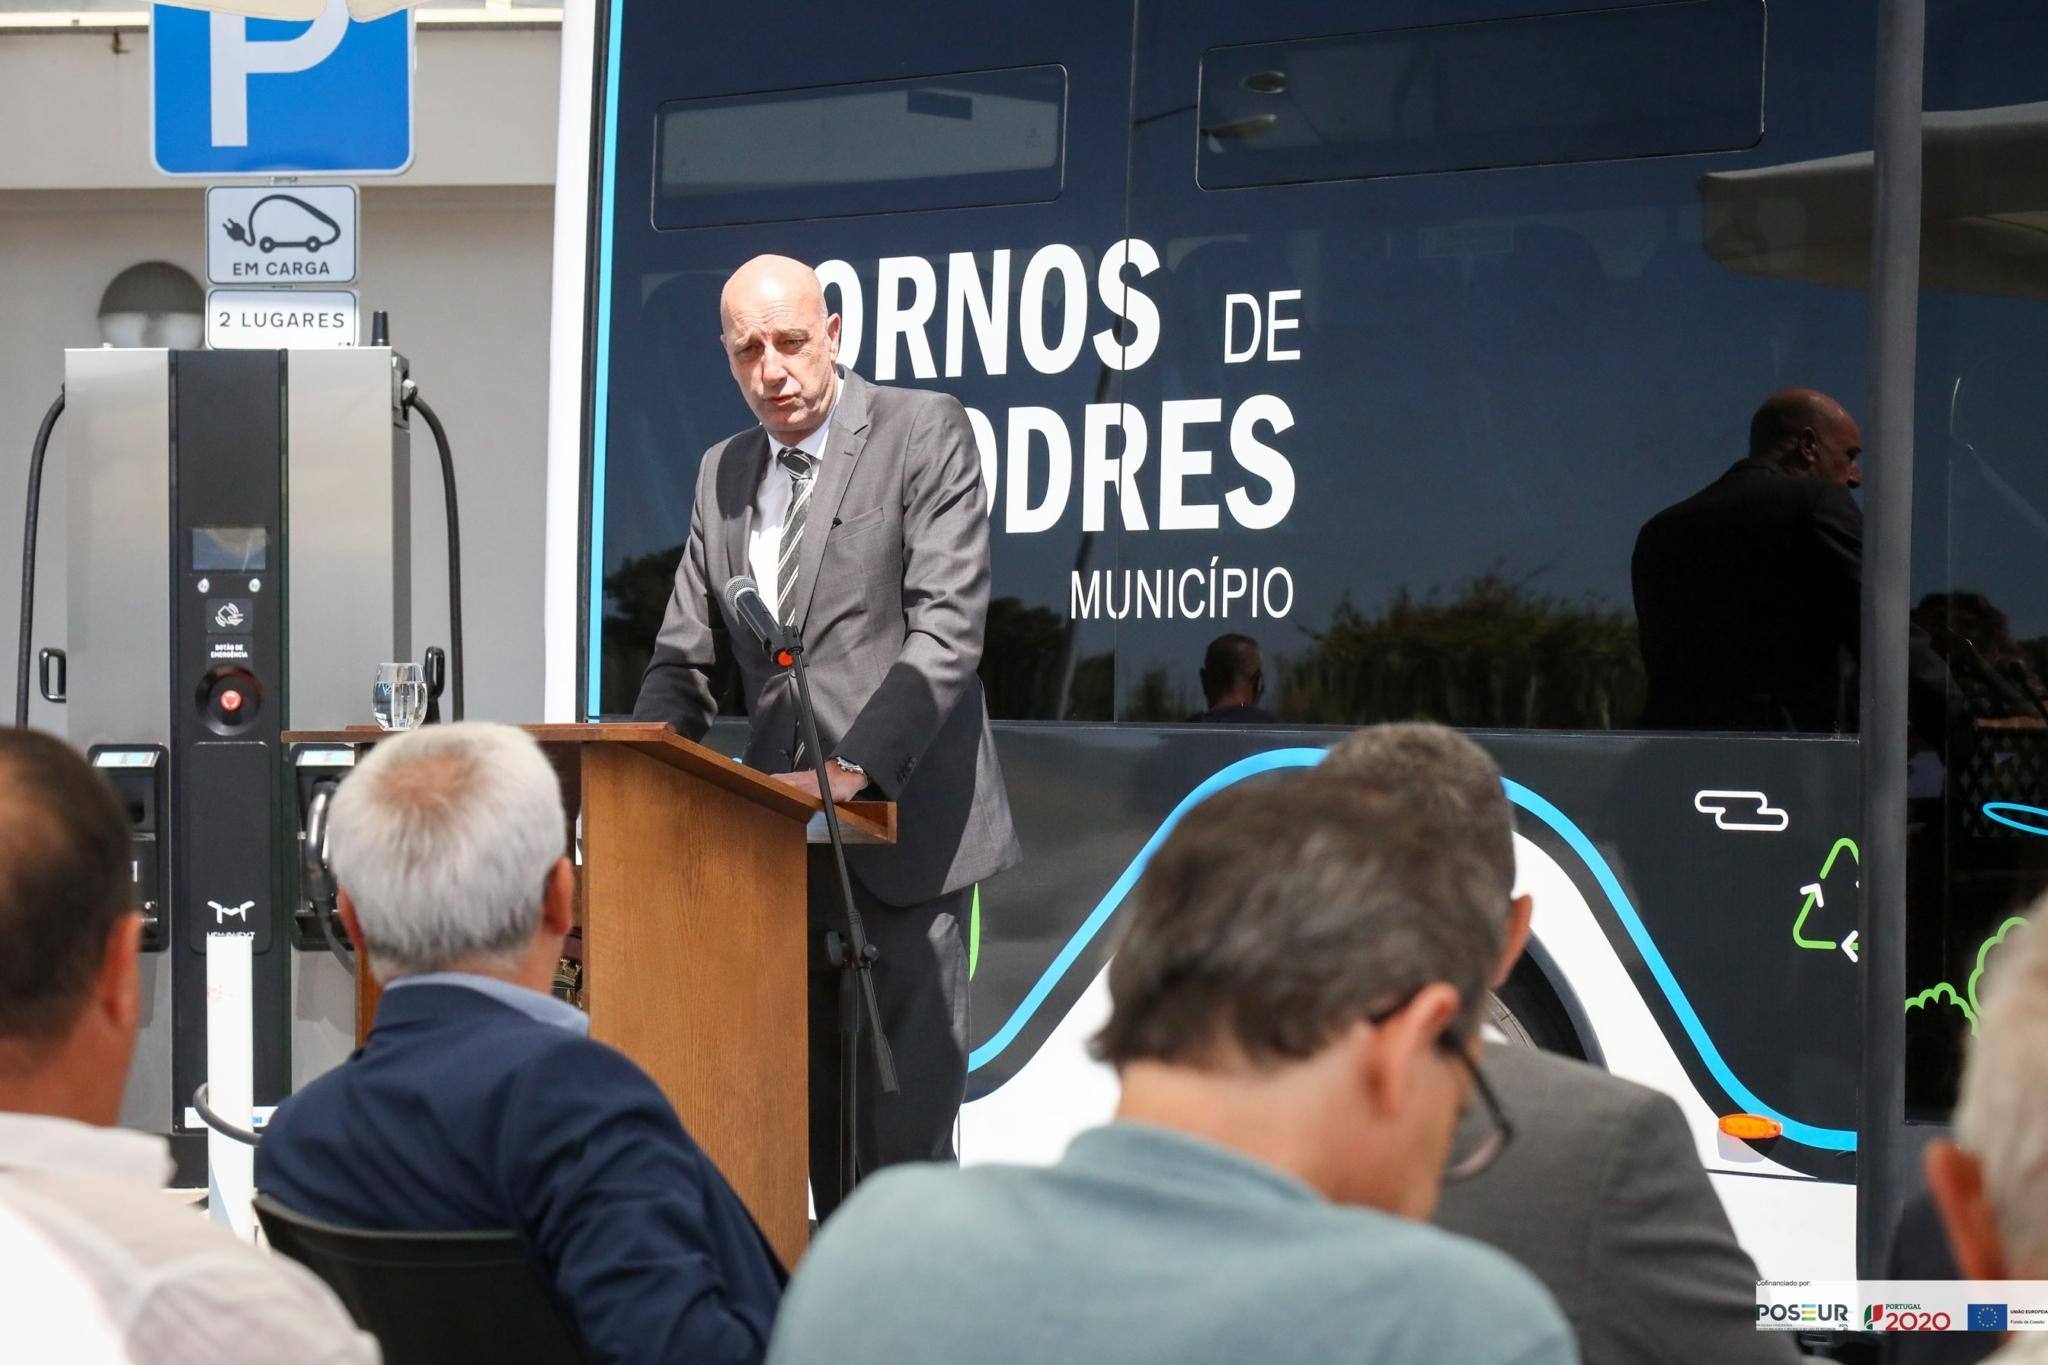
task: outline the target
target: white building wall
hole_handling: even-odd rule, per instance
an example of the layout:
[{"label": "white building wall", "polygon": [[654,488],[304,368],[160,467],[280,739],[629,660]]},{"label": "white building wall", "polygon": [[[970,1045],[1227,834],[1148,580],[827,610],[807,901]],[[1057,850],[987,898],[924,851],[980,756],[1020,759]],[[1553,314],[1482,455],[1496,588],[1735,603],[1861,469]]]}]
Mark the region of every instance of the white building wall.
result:
[{"label": "white building wall", "polygon": [[[549,292],[559,34],[552,28],[494,31],[422,29],[419,36],[417,160],[405,177],[363,182],[360,290],[363,311],[389,310],[393,337],[454,442],[463,515],[468,705],[471,717],[532,721],[542,714],[541,596],[546,454]],[[0,35],[0,241],[0,563],[9,566],[0,617],[8,712],[11,719],[16,587],[28,455],[36,424],[61,383],[63,349],[96,344],[99,296],[116,273],[143,260],[167,259],[203,281],[203,186],[157,175],[147,157],[147,34],[101,33]],[[446,643],[445,556],[439,473],[425,423],[414,423],[415,644]],[[64,445],[61,423],[45,482],[35,645],[63,645]],[[62,710],[36,700],[31,723],[62,731]]]}]

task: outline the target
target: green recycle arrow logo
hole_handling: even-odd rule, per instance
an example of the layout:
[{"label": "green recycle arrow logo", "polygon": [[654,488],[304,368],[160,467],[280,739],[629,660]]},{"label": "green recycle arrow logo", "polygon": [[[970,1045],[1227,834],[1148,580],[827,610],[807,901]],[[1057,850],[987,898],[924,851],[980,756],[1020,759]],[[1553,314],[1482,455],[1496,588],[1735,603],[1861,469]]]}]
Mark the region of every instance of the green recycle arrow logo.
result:
[{"label": "green recycle arrow logo", "polygon": [[1814,881],[1802,889],[1806,894],[1792,929],[1793,942],[1800,948],[1828,951],[1836,949],[1839,945],[1835,940],[1808,939],[1803,934],[1803,927],[1809,914],[1817,906],[1825,904],[1822,886],[1832,871],[1839,856],[1846,850],[1852,860],[1860,866],[1860,853],[1856,844],[1851,838],[1843,837],[1835,841]]}]

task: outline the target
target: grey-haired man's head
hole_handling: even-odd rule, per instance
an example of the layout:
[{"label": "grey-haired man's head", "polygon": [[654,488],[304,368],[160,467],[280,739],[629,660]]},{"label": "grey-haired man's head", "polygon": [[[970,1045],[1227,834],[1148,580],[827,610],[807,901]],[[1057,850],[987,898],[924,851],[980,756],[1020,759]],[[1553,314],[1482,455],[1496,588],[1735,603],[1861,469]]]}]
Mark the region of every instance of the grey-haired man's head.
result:
[{"label": "grey-haired man's head", "polygon": [[1212,796],[1188,813],[1154,854],[1138,883],[1109,976],[1111,1017],[1094,1042],[1097,1055],[1117,1066],[1123,1085],[1120,1118],[1181,1129],[1282,1166],[1333,1198],[1420,1218],[1431,1206],[1469,1077],[1469,1056],[1503,930],[1494,868],[1392,796],[1321,775],[1297,773],[1241,784]]},{"label": "grey-haired man's head", "polygon": [[380,743],[341,786],[333,802],[327,839],[344,917],[380,978],[452,969],[515,973],[530,957],[554,965],[543,940],[559,941],[573,898],[573,872],[564,856],[567,830],[557,776],[536,742],[516,727],[476,722],[430,727]]},{"label": "grey-haired man's head", "polygon": [[1481,746],[1451,728],[1427,722],[1401,722],[1363,727],[1332,747],[1320,768],[1322,774],[1398,800],[1436,831],[1436,837],[1458,845],[1486,864],[1497,892],[1491,905],[1504,926],[1502,956],[1495,979],[1504,979],[1526,942],[1531,905],[1528,897],[1514,897],[1515,862],[1513,814],[1499,766]]}]

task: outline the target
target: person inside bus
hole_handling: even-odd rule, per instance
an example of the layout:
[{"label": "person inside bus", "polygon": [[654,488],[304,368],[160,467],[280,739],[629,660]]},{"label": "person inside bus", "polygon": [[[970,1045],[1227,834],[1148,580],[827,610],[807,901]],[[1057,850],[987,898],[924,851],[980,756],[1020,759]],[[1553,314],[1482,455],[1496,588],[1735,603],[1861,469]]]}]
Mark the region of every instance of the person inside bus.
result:
[{"label": "person inside bus", "polygon": [[[1516,1139],[1484,1173],[1446,1186],[1433,1218],[1438,1227],[1479,1240],[1510,1255],[1545,1283],[1574,1326],[1585,1365],[1705,1365],[1712,1362],[1792,1362],[1799,1358],[1789,1335],[1759,1334],[1753,1324],[1755,1265],[1739,1246],[1682,1115],[1669,1096],[1572,1059],[1524,1046],[1488,1043],[1478,1066],[1515,1121]],[[1439,724],[1401,723],[1366,727],[1332,747],[1321,772],[1408,806],[1445,842],[1469,849],[1484,862],[1504,922],[1502,950],[1491,975],[1495,987],[1506,981],[1527,940],[1533,900],[1515,895],[1514,820],[1497,763],[1473,741]],[[1453,1154],[1479,1140],[1467,1124]]]},{"label": "person inside bus", "polygon": [[[1926,1176],[1963,1279],[1984,1280],[2048,1280],[2048,915],[2038,901],[2026,928],[2013,933],[1994,968],[1965,1069],[1951,1137],[1934,1140],[1923,1152]],[[1998,1365],[2037,1365],[2048,1360],[2048,1332],[2019,1331],[1988,1359]],[[2007,1306],[1997,1302],[1977,1305],[1969,1311],[1986,1315],[1964,1324],[1971,1332],[2004,1330]],[[1970,1297],[1996,1300],[2000,1296],[1987,1287]]]},{"label": "person inside bus", "polygon": [[1461,1106],[1484,1110],[1491,1128],[1453,1177],[1481,1168],[1508,1141],[1508,1122],[1474,1078],[1472,1059],[1488,973],[1502,946],[1498,888],[1487,863],[1388,796],[1296,771],[1230,787],[1190,810],[1161,845],[1138,882],[1109,972],[1110,1016],[1094,1043],[1122,1083],[1114,1122],[1079,1134],[1055,1166],[896,1167],[870,1178],[823,1228],[791,1284],[769,1353],[773,1365],[893,1365],[914,1360],[1019,1365],[1066,1359],[1166,1365],[1315,1362],[1550,1365],[1578,1359],[1569,1328],[1540,1283],[1498,1251],[1428,1226]]},{"label": "person inside bus", "polygon": [[1855,421],[1837,400],[1815,390],[1794,388],[1771,395],[1752,416],[1748,453],[1705,489],[1653,516],[1638,533],[1632,564],[1633,594],[1649,690],[1642,723],[1652,728],[1721,729],[1836,733],[1855,732],[1860,624],[1862,514],[1850,492],[1861,484],[1862,435]]},{"label": "person inside bus", "polygon": [[762,1358],[785,1277],[745,1206],[680,1123],[666,1096],[632,1060],[588,1037],[589,1017],[549,992],[574,911],[575,872],[563,854],[566,824],[558,777],[535,740],[515,727],[474,722],[433,726],[381,743],[339,788],[331,807],[329,841],[343,924],[385,989],[364,1046],[279,1105],[256,1155],[257,1188],[292,1210],[342,1226],[389,1230],[515,1229],[601,1363],[747,1365]]},{"label": "person inside bus", "polygon": [[301,1266],[259,1251],[163,1192],[172,1164],[165,1138],[115,1127],[142,1014],[139,955],[143,924],[130,874],[130,823],[115,794],[83,758],[50,735],[0,727],[0,1268],[1,1357],[13,1360],[200,1362],[222,1365],[280,1361],[373,1365],[380,1353],[330,1291]]},{"label": "person inside bus", "polygon": [[1226,633],[1209,642],[1199,676],[1208,708],[1188,718],[1190,722],[1229,724],[1276,724],[1279,718],[1258,705],[1264,693],[1263,664],[1257,640],[1244,634]]}]

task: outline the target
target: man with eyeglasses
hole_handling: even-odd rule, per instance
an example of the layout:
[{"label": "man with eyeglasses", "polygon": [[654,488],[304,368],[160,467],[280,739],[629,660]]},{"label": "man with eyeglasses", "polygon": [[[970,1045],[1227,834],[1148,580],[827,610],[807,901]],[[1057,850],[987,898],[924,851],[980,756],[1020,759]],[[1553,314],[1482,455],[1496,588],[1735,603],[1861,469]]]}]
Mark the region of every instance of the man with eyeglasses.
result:
[{"label": "man with eyeglasses", "polygon": [[[1684,1117],[1670,1097],[1578,1061],[1520,1046],[1489,1044],[1479,1058],[1480,1075],[1516,1120],[1516,1140],[1482,1176],[1447,1187],[1432,1219],[1438,1227],[1485,1242],[1511,1256],[1542,1279],[1572,1322],[1586,1365],[1708,1365],[1713,1362],[1794,1362],[1800,1357],[1790,1334],[1758,1333],[1753,1320],[1755,1265],[1739,1245],[1700,1160]],[[1324,776],[1403,803],[1444,842],[1468,850],[1489,867],[1491,903],[1506,926],[1492,982],[1505,982],[1528,938],[1533,900],[1515,894],[1514,820],[1497,764],[1471,740],[1438,724],[1406,723],[1366,727],[1334,746],[1319,770]],[[1497,1143],[1494,1127],[1472,1115],[1451,1145],[1454,1164]]]},{"label": "man with eyeglasses", "polygon": [[[1472,1067],[1480,1013],[1504,928],[1489,867],[1393,797],[1306,773],[1241,783],[1194,807],[1157,850],[1133,893],[1109,976],[1111,1017],[1094,1044],[1123,1084],[1115,1122],[1083,1133],[1054,1167],[895,1168],[870,1179],[823,1229],[789,1289],[770,1349],[770,1365],[893,1365],[904,1360],[973,1360],[979,1365],[1035,1365],[1050,1360],[1172,1365],[1314,1362],[1547,1365],[1579,1359],[1570,1330],[1546,1290],[1504,1255],[1426,1224],[1442,1178],[1475,1173],[1509,1145],[1509,1127]],[[1454,1132],[1468,1103],[1483,1129],[1451,1172],[1445,1170]]]}]

